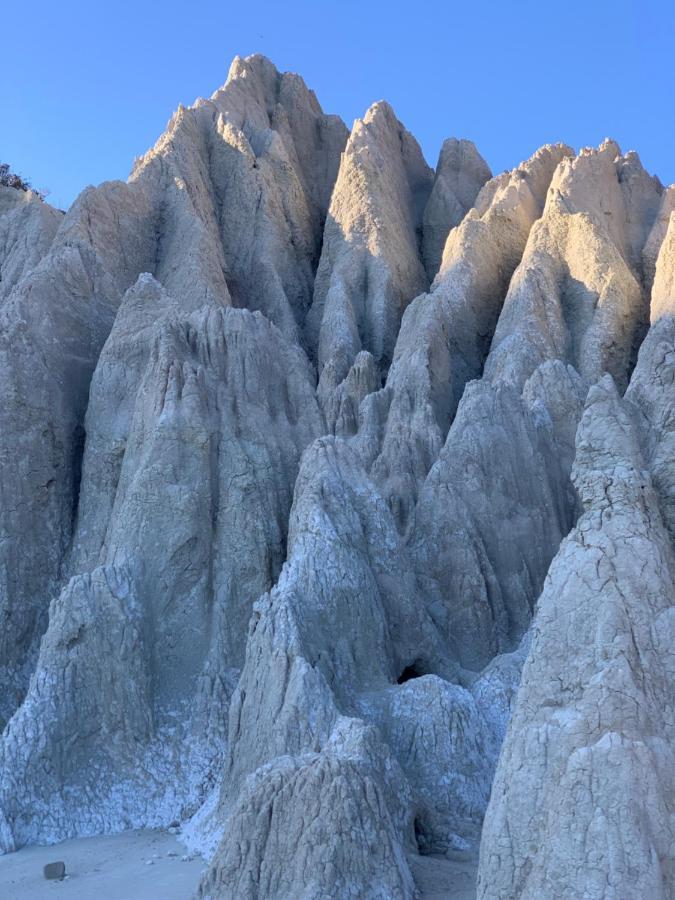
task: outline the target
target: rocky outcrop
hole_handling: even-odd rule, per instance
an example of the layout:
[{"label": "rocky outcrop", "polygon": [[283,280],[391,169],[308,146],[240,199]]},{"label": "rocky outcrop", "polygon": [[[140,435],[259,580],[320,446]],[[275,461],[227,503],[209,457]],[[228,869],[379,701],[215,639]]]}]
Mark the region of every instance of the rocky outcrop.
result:
[{"label": "rocky outcrop", "polygon": [[[415,889],[405,853],[463,851],[475,843],[520,666],[519,657],[499,659],[468,688],[455,682],[459,673],[428,616],[412,599],[417,593],[407,557],[387,507],[345,443],[323,437],[306,451],[297,481],[289,535],[289,558],[275,589],[256,604],[249,632],[246,662],[230,708],[229,754],[216,821],[225,832],[200,892],[212,897],[412,897]],[[292,868],[286,862],[291,840],[296,848]],[[246,837],[252,828],[257,836],[252,842]],[[267,822],[262,833],[255,822]]]},{"label": "rocky outcrop", "polygon": [[630,418],[608,375],[590,391],[577,437],[577,452],[573,478],[586,510],[552,564],[538,607],[529,657],[498,770],[483,834],[478,894],[482,898],[589,897],[593,898],[673,897],[673,814],[672,701],[675,660],[673,653],[673,599],[675,595],[675,559]]},{"label": "rocky outcrop", "polygon": [[348,132],[338,117],[324,115],[317,101],[298,76],[280,72],[262,56],[234,60],[226,84],[208,100],[199,100],[192,109],[180,108],[153,149],[137,160],[130,181],[145,187],[157,199],[156,212],[160,237],[160,258],[151,271],[177,297],[191,297],[203,303],[212,298],[261,311],[288,336],[295,339],[309,307],[327,207]]},{"label": "rocky outcrop", "polygon": [[38,195],[31,191],[24,191],[9,187],[0,186],[0,300],[7,297],[16,284],[47,254],[64,215],[42,201]]},{"label": "rocky outcrop", "polygon": [[649,232],[658,204],[658,184],[641,172],[634,153],[622,158],[616,145],[607,141],[600,149],[562,158],[553,175],[541,217],[531,228],[520,264],[513,274],[485,364],[483,381],[467,385],[442,451],[420,491],[411,538],[414,559],[428,598],[468,666],[483,665],[495,652],[512,649],[526,629],[550,562],[577,515],[577,504],[568,479],[574,453],[574,434],[588,386],[607,370],[625,386],[631,373],[635,347],[643,332],[646,300],[637,266],[639,243]]},{"label": "rocky outcrop", "polygon": [[642,288],[641,251],[657,215],[661,186],[645,174],[635,153],[622,156],[616,143],[607,140],[598,150],[586,150],[561,165],[552,181],[543,216],[531,233],[524,259],[515,277],[496,330],[486,370],[487,375],[521,386],[537,364],[555,356],[567,360],[591,383],[608,370],[620,386],[626,386],[634,360],[636,345],[644,334],[648,320],[649,294]]},{"label": "rocky outcrop", "polygon": [[259,308],[289,336],[295,338],[309,305],[329,196],[347,133],[339,119],[323,115],[314,96],[296,75],[281,74],[262,56],[234,61],[226,84],[212,99],[178,111],[154,149],[136,162],[129,184],[113,183],[85,190],[63,220],[47,254],[15,286],[1,309],[0,379],[5,400],[0,414],[1,454],[7,461],[0,475],[0,633],[0,720],[10,715],[22,697],[46,621],[48,603],[62,585],[80,483],[85,416],[90,379],[124,293],[143,271],[153,273],[186,312],[207,305]]},{"label": "rocky outcrop", "polygon": [[432,189],[423,214],[423,239],[422,254],[429,281],[433,280],[439,269],[447,236],[452,228],[458,226],[468,211],[472,208],[481,189],[491,177],[491,171],[471,141],[450,138],[443,143],[438,160]]},{"label": "rocky outcrop", "polygon": [[[491,173],[471,142],[451,139],[444,142],[430,194],[426,170],[418,148],[386,104],[375,104],[362,123],[356,123],[333,199],[338,235],[334,236],[330,221],[319,276],[326,275],[328,287],[317,279],[315,302],[308,319],[310,333],[316,330],[321,316],[319,339],[320,393],[330,426],[339,434],[352,435],[357,431],[359,402],[378,388],[389,364],[404,307],[427,285],[420,266],[423,261],[430,280],[436,272],[449,230],[459,224]],[[383,173],[389,181],[392,168],[398,173],[397,183],[382,186]],[[376,338],[377,330],[384,328],[389,337]],[[420,222],[420,210],[427,193],[428,197]],[[351,298],[344,307],[345,289]],[[388,348],[377,350],[382,339]],[[397,130],[404,137],[396,139]],[[359,278],[366,279],[359,287]]]},{"label": "rocky outcrop", "polygon": [[[138,790],[145,777],[164,778],[172,770],[141,774],[131,749],[150,740],[154,726],[151,704],[152,669],[146,653],[144,613],[125,572],[111,568],[99,568],[86,575],[74,577],[61,596],[50,606],[50,626],[43,640],[28,696],[4,733],[0,751],[0,803],[3,825],[2,841],[5,852],[33,840],[56,841],[68,834],[94,834],[134,825]],[[105,813],[112,800],[119,807],[117,816]],[[35,820],[37,809],[41,819],[38,830]]]},{"label": "rocky outcrop", "polygon": [[[666,227],[663,232],[663,238],[659,245],[659,251],[655,267],[655,274],[652,292],[651,307],[651,318],[652,324],[669,315],[675,315],[675,261],[675,205],[670,213]],[[667,196],[664,200],[664,206],[667,199],[675,196],[675,187],[671,186]],[[658,226],[655,227],[650,237],[651,242]]]},{"label": "rocky outcrop", "polygon": [[576,421],[583,401],[583,386],[576,372],[556,361],[537,369],[522,396],[511,387],[482,381],[469,384],[442,452],[424,484],[415,514],[415,525],[410,540],[413,561],[434,619],[441,625],[462,664],[476,670],[486,664],[495,653],[509,651],[517,645],[527,627],[550,562],[574,518],[574,499],[568,486],[569,457],[565,443],[556,436],[555,423]]},{"label": "rocky outcrop", "polygon": [[308,900],[323,898],[368,898],[372,900],[414,897],[414,882],[404,854],[405,842],[413,846],[413,831],[410,816],[410,791],[399,768],[374,731],[356,720],[339,720],[322,752],[283,758],[259,770],[250,778],[231,816],[228,833],[200,887],[200,898],[302,898]]},{"label": "rocky outcrop", "polygon": [[439,454],[467,382],[480,376],[510,277],[520,261],[532,223],[541,215],[548,185],[556,166],[569,150],[562,146],[544,148],[512,172],[491,180],[482,190],[471,213],[448,235],[442,265],[431,292],[415,299],[406,310],[397,341],[393,361],[384,390],[365,399],[362,407],[356,441],[371,473],[395,511],[400,528],[406,528],[421,485]]},{"label": "rocky outcrop", "polygon": [[652,292],[651,315],[651,327],[641,346],[637,364],[632,376],[625,398],[632,406],[643,454],[650,471],[652,482],[657,494],[662,512],[672,538],[675,539],[675,216],[671,214],[669,227],[662,243],[656,266],[656,275]]},{"label": "rocky outcrop", "polygon": [[414,824],[416,851],[422,855],[451,856],[472,855],[478,843],[482,821],[489,798],[493,774],[520,677],[524,651],[497,656],[468,688],[433,674],[425,674],[424,660],[417,660],[401,674],[400,685],[360,696],[359,709],[366,720],[374,722],[402,768],[410,785],[415,813]]},{"label": "rocky outcrop", "polygon": [[[411,573],[397,553],[399,545],[385,507],[344,444],[324,438],[307,450],[298,479],[289,533],[289,560],[274,591],[257,603],[250,628],[246,662],[230,708],[229,759],[221,793],[221,814],[226,820],[224,837],[201,889],[204,894],[220,897],[248,896],[267,897],[266,885],[276,885],[276,897],[383,896],[388,887],[393,896],[412,897],[413,883],[403,854],[407,842],[413,847],[412,814],[407,785],[398,768],[387,762],[380,739],[355,719],[345,720],[359,692],[374,684],[383,687],[395,681],[414,651],[415,636],[425,631],[432,658],[436,643],[430,621],[416,618],[410,601]],[[286,870],[285,855],[269,840],[249,844],[244,859],[238,837],[243,808],[266,819],[272,809],[279,818],[274,834],[298,836],[295,858],[307,868]],[[353,809],[362,809],[367,818],[347,844],[342,840],[312,846],[312,834],[332,830],[334,821],[344,821],[345,834],[352,832]],[[325,805],[321,795],[311,800],[311,786],[323,783],[329,796],[335,790],[335,804]],[[302,827],[310,803],[318,803],[310,831]],[[365,847],[379,845],[377,855],[364,853],[364,837],[371,832]],[[263,884],[249,876],[239,881],[248,872],[265,872]],[[339,877],[349,878],[353,886],[341,891]],[[331,864],[336,852],[341,855],[342,865]],[[379,812],[373,821],[372,803]]]},{"label": "rocky outcrop", "polygon": [[302,80],[257,56],[235,60],[223,88],[175,114],[155,147],[137,160],[129,180],[86,189],[65,216],[27,192],[0,189],[0,720],[0,849],[134,827],[185,825],[185,837],[208,858],[199,896],[215,899],[417,898],[437,867],[470,872],[481,842],[480,898],[673,897],[672,627],[675,530],[675,223],[672,194],[611,140],[592,151],[547,144],[513,170],[494,178],[470,141],[446,140],[434,173],[387,103],[376,103],[348,134],[340,119],[325,114]]},{"label": "rocky outcrop", "polygon": [[[225,661],[232,664],[243,659],[243,646],[252,602],[276,580],[285,556],[286,528],[301,452],[324,427],[315,397],[313,374],[302,351],[285,340],[278,330],[259,313],[223,308],[205,308],[187,316],[175,313],[175,305],[151,278],[128,292],[94,377],[90,406],[92,443],[86,446],[83,469],[85,479],[75,537],[73,569],[85,569],[103,562],[136,561],[142,568],[161,624],[176,636],[189,620],[195,642],[215,629],[224,629]],[[141,352],[145,357],[132,386],[125,382]],[[173,591],[179,606],[173,625],[166,619]],[[152,325],[144,330],[139,327],[138,302]],[[167,516],[175,523],[171,533],[166,528]],[[261,353],[268,362],[264,367],[257,364]],[[198,621],[197,608],[210,620]]]},{"label": "rocky outcrop", "polygon": [[[392,684],[425,647],[425,666],[430,672],[443,666],[443,654],[430,619],[414,607],[414,576],[385,504],[361,469],[353,452],[340,440],[323,438],[306,451],[297,481],[289,529],[288,560],[272,596],[260,599],[250,627],[246,663],[230,712],[230,770],[223,787],[229,797],[245,774],[274,756],[316,748],[332,725],[331,716],[318,713],[327,704],[316,702],[316,713],[306,721],[295,716],[293,706],[309,702],[308,686],[296,694],[300,681],[310,679],[338,699],[344,712],[349,712],[358,693]],[[271,726],[274,719],[294,714],[294,721]],[[284,701],[285,691],[292,690],[293,702]],[[300,671],[295,679],[288,671],[297,665]],[[261,667],[258,659],[267,658],[267,664]]]},{"label": "rocky outcrop", "polygon": [[382,102],[371,106],[363,120],[356,120],[343,156],[328,214],[312,305],[307,325],[310,344],[316,348],[320,378],[319,395],[331,426],[339,416],[339,403],[334,392],[348,375],[350,367],[361,350],[371,352],[378,372],[385,372],[391,360],[401,317],[408,302],[428,285],[420,256],[423,212],[432,188],[433,174],[426,164],[416,141],[403,127],[388,104]]},{"label": "rocky outcrop", "polygon": [[[623,403],[609,375],[591,389],[576,440],[577,449],[573,475],[585,512],[553,562],[537,607],[531,649],[499,767],[482,838],[479,897],[619,897],[672,895],[672,795],[668,701],[673,674],[668,631],[675,591],[672,546],[673,469],[672,462],[673,357],[674,341],[671,289],[672,249],[664,238],[659,255],[652,294],[652,325],[643,343]],[[615,334],[615,346],[623,348],[618,376],[625,381],[629,372],[625,326],[638,327],[638,300],[627,305],[619,293],[607,293],[601,335]],[[610,367],[617,357],[605,356],[595,365]],[[582,361],[593,362],[593,354],[587,350]],[[622,296],[639,297],[633,287]],[[607,166],[607,158],[592,163]],[[609,272],[621,270],[615,262]]]},{"label": "rocky outcrop", "polygon": [[[119,627],[124,634],[139,632],[133,643],[150,688],[135,686],[141,675],[118,676],[134,689],[125,714],[150,723],[146,734],[116,734],[117,749],[109,751],[106,728],[92,737],[91,722],[82,717],[77,706],[91,667],[99,667],[113,640],[105,611],[97,613],[100,594],[83,575],[75,575],[50,613],[49,625],[26,700],[12,723],[5,746],[5,764],[26,787],[20,792],[12,788],[0,802],[16,843],[42,836],[52,839],[135,824],[170,822],[194,804],[224,750],[223,715],[243,653],[252,602],[275,582],[285,556],[286,528],[300,453],[324,426],[315,400],[313,375],[301,350],[289,344],[261,314],[227,308],[206,308],[186,316],[151,276],[143,276],[126,294],[92,382],[81,498],[71,565],[72,571],[126,572],[124,595],[135,599]],[[30,740],[11,739],[25,711],[50,704],[49,729],[38,742],[54,768],[47,784]],[[43,687],[57,684],[72,670],[84,680],[63,685],[67,701],[59,706]],[[82,746],[83,757],[60,758],[61,742]],[[92,702],[95,710],[111,701],[104,683]],[[59,801],[58,785],[69,787],[70,807]],[[157,775],[135,783],[133,773],[141,769]],[[98,781],[109,785],[92,800],[92,785]],[[63,636],[84,628],[87,641]],[[34,831],[36,809],[44,811],[39,831]],[[270,363],[261,369],[256,362],[261,351]],[[172,776],[167,790],[165,772],[170,764]],[[91,676],[94,692],[103,676]],[[81,623],[83,602],[90,610]],[[47,653],[50,643],[60,652]]]},{"label": "rocky outcrop", "polygon": [[62,222],[46,256],[18,282],[0,308],[0,383],[4,400],[0,410],[0,572],[0,718],[6,721],[23,697],[40,638],[45,629],[50,599],[60,590],[62,565],[69,545],[78,492],[84,434],[82,425],[87,404],[89,381],[123,291],[141,270],[149,268],[152,261],[152,235],[145,196],[124,185],[114,183],[83,192]]},{"label": "rocky outcrop", "polygon": [[642,265],[644,276],[645,287],[651,289],[654,280],[656,264],[671,218],[671,214],[675,209],[675,185],[671,185],[663,192],[658,212],[653,225],[643,249],[642,258]]}]

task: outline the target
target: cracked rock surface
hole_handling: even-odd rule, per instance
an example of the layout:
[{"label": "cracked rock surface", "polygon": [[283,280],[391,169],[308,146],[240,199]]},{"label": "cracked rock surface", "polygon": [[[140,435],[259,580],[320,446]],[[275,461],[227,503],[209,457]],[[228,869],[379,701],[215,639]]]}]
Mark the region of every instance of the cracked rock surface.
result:
[{"label": "cracked rock surface", "polygon": [[478,894],[481,898],[586,896],[590,898],[673,897],[673,717],[675,560],[672,545],[626,403],[622,404],[609,374],[590,390],[578,432],[573,478],[585,510],[554,560],[538,603],[530,652],[501,757],[483,832]]},{"label": "cracked rock surface", "polygon": [[675,899],[675,658],[675,194],[609,139],[596,149],[545,145],[512,170],[495,177],[470,140],[446,139],[435,172],[387,102],[376,102],[350,129],[323,109],[301,78],[257,56],[235,59],[223,88],[174,114],[155,147],[136,160],[129,180],[87,188],[64,215],[30,193],[0,187],[0,829],[0,850],[134,828],[181,826],[184,839],[208,864],[195,895],[206,900],[419,899],[446,889],[463,898],[481,848],[476,891],[480,900]]}]

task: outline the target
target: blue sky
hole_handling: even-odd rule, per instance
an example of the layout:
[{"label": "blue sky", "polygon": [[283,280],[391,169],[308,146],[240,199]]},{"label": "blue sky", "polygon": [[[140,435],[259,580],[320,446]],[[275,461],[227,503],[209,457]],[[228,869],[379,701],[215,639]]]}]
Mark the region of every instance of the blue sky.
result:
[{"label": "blue sky", "polygon": [[39,187],[51,189],[50,202],[66,208],[85,185],[128,176],[133,160],[155,142],[176,106],[210,94],[224,82],[232,56],[262,51],[281,68],[299,72],[316,92],[324,110],[340,114],[349,126],[374,100],[387,99],[421,144],[428,161],[434,166],[442,140],[449,136],[472,138],[495,173],[514,166],[543,143],[562,140],[574,146],[596,145],[606,136],[614,137],[624,150],[637,149],[646,167],[667,183],[675,181],[675,2],[623,0],[540,0],[437,2],[300,2],[289,0],[246,2],[137,2],[101,0],[28,0],[15,8],[11,35],[5,26],[0,57],[0,157]]}]

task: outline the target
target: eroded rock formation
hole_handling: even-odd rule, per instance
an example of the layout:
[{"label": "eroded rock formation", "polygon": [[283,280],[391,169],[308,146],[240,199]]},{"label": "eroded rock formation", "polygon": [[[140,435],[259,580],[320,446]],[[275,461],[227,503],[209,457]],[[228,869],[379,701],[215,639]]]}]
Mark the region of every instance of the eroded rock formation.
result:
[{"label": "eroded rock formation", "polygon": [[627,404],[623,406],[608,374],[590,390],[579,430],[573,478],[586,510],[552,564],[538,607],[530,653],[501,758],[483,836],[478,896],[493,898],[673,896],[673,881],[673,720],[675,557]]},{"label": "eroded rock formation", "polygon": [[197,893],[215,899],[417,898],[420,856],[473,863],[480,845],[480,899],[675,897],[672,628],[675,599],[675,195],[612,141],[577,153],[563,145],[545,145],[517,168],[494,178],[470,141],[446,140],[434,173],[388,103],[376,103],[351,129],[324,112],[300,78],[254,56],[235,60],[223,89],[174,115],[155,147],[136,161],[129,180],[86,189],[65,216],[26,191],[0,189],[0,720],[0,846],[6,852],[34,842],[179,821],[210,863]]}]

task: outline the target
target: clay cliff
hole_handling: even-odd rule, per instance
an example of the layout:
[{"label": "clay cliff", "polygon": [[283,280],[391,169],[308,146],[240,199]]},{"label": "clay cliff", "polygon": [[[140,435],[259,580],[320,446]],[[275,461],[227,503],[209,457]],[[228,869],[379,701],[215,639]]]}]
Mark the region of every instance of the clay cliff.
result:
[{"label": "clay cliff", "polygon": [[349,129],[324,111],[301,78],[255,56],[234,61],[224,87],[175,114],[155,146],[136,161],[128,181],[87,188],[64,215],[29,191],[0,187],[0,816],[0,849],[177,822],[209,863],[197,895],[214,899],[420,898],[423,861],[475,861],[480,900],[675,898],[674,766],[675,614],[675,194],[609,139],[597,149],[547,145],[495,178],[471,141],[448,138],[433,171],[389,104],[378,101]]}]

